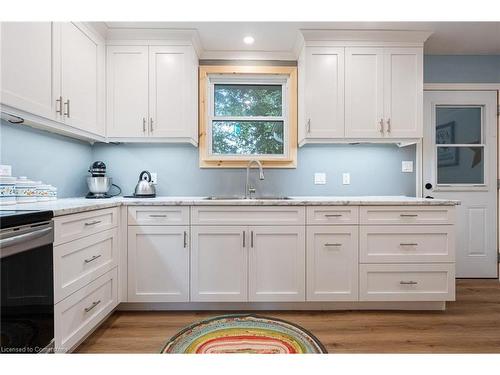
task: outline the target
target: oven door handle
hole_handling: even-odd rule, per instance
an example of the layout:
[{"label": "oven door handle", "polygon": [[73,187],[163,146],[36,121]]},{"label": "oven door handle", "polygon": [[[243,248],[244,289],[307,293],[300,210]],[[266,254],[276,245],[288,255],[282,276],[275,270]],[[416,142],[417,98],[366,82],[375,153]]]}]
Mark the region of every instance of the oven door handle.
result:
[{"label": "oven door handle", "polygon": [[48,234],[53,230],[52,227],[42,229],[38,230],[27,233],[12,237],[7,238],[0,240],[0,248],[4,248],[10,246],[11,246],[24,242],[33,240],[44,236]]}]

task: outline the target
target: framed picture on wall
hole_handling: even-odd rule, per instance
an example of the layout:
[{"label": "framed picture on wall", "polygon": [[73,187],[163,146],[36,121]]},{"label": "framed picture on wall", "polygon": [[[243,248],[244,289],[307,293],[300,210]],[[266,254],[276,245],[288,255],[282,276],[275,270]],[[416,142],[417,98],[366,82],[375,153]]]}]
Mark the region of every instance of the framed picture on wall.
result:
[{"label": "framed picture on wall", "polygon": [[[455,121],[452,121],[445,124],[441,124],[436,126],[436,145],[451,145],[455,143]],[[437,147],[437,153],[438,167],[454,166],[459,164],[459,160],[458,147]]]}]

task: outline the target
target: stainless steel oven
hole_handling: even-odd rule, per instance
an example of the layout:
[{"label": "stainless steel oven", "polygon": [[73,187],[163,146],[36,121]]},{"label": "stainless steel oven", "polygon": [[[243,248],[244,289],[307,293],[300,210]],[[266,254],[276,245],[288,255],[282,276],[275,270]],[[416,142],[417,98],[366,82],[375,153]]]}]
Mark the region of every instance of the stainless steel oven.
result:
[{"label": "stainless steel oven", "polygon": [[0,256],[1,298],[1,324],[0,353],[40,353],[52,351],[54,334],[53,259],[53,232],[52,211],[0,211]]}]

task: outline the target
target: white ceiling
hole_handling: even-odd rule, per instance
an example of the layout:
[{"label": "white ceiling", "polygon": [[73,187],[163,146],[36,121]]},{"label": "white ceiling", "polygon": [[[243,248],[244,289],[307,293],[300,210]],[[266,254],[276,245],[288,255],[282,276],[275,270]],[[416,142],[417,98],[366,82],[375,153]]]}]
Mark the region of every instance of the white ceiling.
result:
[{"label": "white ceiling", "polygon": [[[485,54],[500,55],[500,22],[327,22],[216,22],[105,22],[108,28],[190,29],[198,30],[198,32],[203,50],[208,53],[207,56],[216,56],[218,52],[263,52],[288,54],[292,52],[297,39],[297,34],[300,29],[350,29],[419,30],[432,31],[433,33],[425,44],[425,54],[450,54],[454,55],[469,54]],[[246,45],[241,41],[245,35],[252,35],[255,39],[255,43],[251,46]]]}]

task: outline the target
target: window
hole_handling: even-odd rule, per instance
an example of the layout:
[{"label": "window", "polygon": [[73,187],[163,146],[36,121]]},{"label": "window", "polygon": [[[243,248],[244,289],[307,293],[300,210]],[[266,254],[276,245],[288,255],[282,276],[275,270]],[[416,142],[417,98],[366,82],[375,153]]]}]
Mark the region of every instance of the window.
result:
[{"label": "window", "polygon": [[296,67],[280,67],[202,66],[200,70],[200,167],[243,167],[252,159],[258,159],[267,167],[296,167],[297,120],[296,113]]},{"label": "window", "polygon": [[483,138],[483,107],[479,106],[436,106],[436,124],[435,141],[437,149],[437,185],[484,185],[484,164],[485,146]]}]

